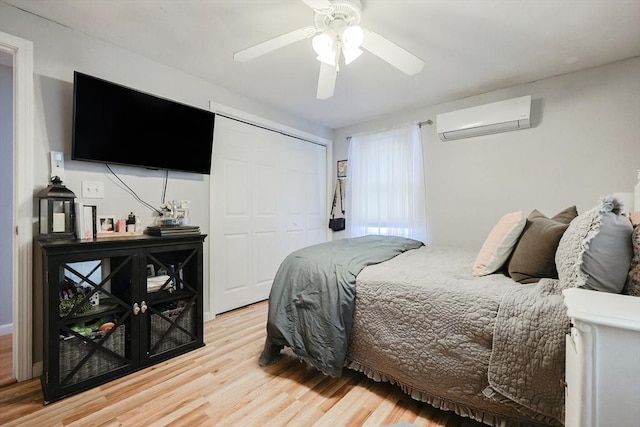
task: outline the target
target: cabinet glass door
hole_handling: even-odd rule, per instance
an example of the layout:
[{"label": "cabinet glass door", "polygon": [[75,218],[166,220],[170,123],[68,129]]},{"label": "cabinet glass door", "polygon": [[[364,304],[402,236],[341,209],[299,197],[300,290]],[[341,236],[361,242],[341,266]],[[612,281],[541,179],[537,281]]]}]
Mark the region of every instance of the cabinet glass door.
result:
[{"label": "cabinet glass door", "polygon": [[202,321],[197,320],[199,288],[202,284],[199,280],[201,267],[201,252],[197,249],[187,249],[168,252],[154,252],[147,255],[146,301],[143,301],[147,314],[148,339],[147,356],[152,357],[165,353],[178,348],[200,342]]},{"label": "cabinet glass door", "polygon": [[133,258],[129,256],[89,259],[57,264],[59,273],[56,278],[58,294],[50,296],[59,300],[57,313],[52,314],[58,318],[58,369],[59,383],[61,387],[70,386],[130,366],[135,362],[131,345],[131,333],[132,309],[130,287],[130,280],[133,269]]}]

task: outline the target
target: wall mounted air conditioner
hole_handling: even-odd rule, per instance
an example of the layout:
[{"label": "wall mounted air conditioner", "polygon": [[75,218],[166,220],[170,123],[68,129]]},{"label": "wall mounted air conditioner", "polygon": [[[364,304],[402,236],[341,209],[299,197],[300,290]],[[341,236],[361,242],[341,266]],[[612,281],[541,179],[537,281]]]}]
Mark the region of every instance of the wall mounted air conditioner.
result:
[{"label": "wall mounted air conditioner", "polygon": [[446,141],[514,130],[530,128],[531,95],[497,102],[450,112],[436,115],[436,121],[437,133],[441,140]]}]

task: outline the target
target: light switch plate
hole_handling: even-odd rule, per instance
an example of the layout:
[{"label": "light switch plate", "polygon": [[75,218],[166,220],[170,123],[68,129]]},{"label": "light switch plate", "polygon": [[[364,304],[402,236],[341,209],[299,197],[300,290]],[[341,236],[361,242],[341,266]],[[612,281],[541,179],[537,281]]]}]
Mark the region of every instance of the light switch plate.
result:
[{"label": "light switch plate", "polygon": [[82,198],[87,198],[100,199],[104,198],[104,183],[97,181],[82,181]]}]

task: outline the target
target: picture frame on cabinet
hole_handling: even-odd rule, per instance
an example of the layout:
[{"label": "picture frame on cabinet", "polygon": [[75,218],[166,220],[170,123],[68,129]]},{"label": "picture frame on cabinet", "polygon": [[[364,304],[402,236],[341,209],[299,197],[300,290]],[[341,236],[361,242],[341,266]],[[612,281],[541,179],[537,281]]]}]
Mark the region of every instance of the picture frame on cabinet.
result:
[{"label": "picture frame on cabinet", "polygon": [[99,233],[115,233],[116,219],[115,215],[100,215],[97,217],[97,221],[96,228]]}]

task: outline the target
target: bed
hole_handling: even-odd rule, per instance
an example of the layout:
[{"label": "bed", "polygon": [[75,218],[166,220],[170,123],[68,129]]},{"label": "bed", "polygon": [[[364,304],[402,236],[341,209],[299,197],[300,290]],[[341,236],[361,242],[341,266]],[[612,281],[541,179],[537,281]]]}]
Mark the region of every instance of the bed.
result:
[{"label": "bed", "polygon": [[[582,261],[558,262],[561,279],[547,278],[525,285],[500,272],[478,276],[472,275],[471,266],[478,255],[475,251],[428,247],[414,240],[396,237],[367,236],[322,244],[294,252],[282,263],[271,291],[265,347],[260,357],[261,365],[275,363],[282,347],[290,347],[297,356],[327,375],[339,376],[344,367],[362,372],[373,380],[391,382],[415,399],[494,426],[543,425],[564,425],[564,344],[569,325],[561,290],[582,280],[567,272],[585,267]],[[597,208],[588,218],[569,222],[576,233],[593,241],[593,228],[606,228],[592,218],[602,213]],[[583,238],[568,241],[558,255],[566,258],[583,257],[590,249]],[[632,251],[630,238],[621,245]],[[625,274],[629,269],[630,253]],[[574,278],[571,282],[562,276]]]}]

